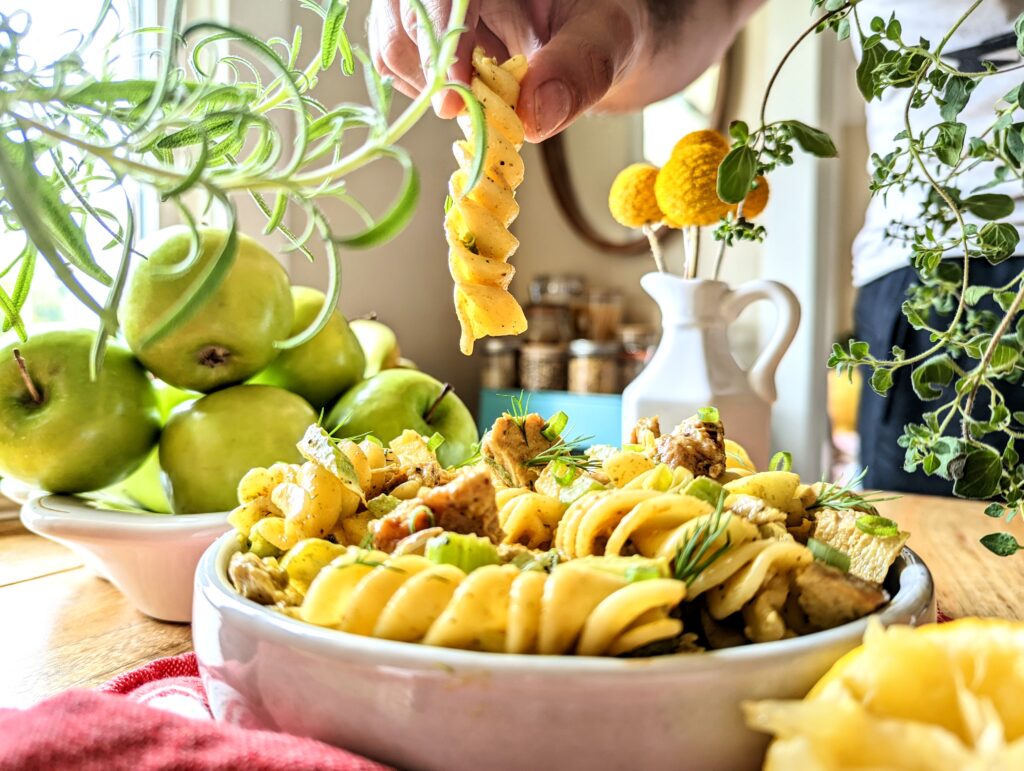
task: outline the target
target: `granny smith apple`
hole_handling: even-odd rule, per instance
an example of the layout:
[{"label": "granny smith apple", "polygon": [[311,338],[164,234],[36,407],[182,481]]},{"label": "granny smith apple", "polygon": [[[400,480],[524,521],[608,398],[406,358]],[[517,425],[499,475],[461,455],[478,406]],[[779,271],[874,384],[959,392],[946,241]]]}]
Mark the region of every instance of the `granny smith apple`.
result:
[{"label": "granny smith apple", "polygon": [[[162,471],[159,461],[158,448],[154,448],[140,467],[121,483],[113,488],[112,492],[126,496],[143,508],[156,513],[169,514],[172,510],[162,483]],[[173,410],[178,404],[198,398],[201,394],[176,388],[161,381],[154,381],[161,422],[165,423]]]},{"label": "granny smith apple", "polygon": [[[248,382],[277,386],[302,396],[318,409],[328,406],[343,392],[362,379],[366,361],[360,343],[342,314],[335,309],[325,327],[307,342],[294,348],[283,350],[273,362]],[[324,293],[310,287],[292,287],[294,314],[291,335],[295,335],[310,327],[326,300]]]},{"label": "granny smith apple", "polygon": [[340,437],[370,433],[387,443],[408,428],[426,436],[438,432],[446,439],[436,453],[442,465],[449,466],[462,462],[470,456],[479,437],[472,413],[454,393],[449,392],[434,406],[444,387],[439,381],[423,372],[407,369],[388,369],[358,384],[344,394],[331,411],[326,422],[326,427]]},{"label": "granny smith apple", "polygon": [[274,343],[286,338],[292,326],[292,300],[286,272],[269,251],[254,240],[239,233],[236,254],[230,268],[214,291],[196,305],[181,323],[156,340],[147,340],[155,325],[190,290],[221,253],[228,234],[224,230],[200,228],[200,253],[192,265],[176,273],[174,269],[190,256],[190,229],[181,226],[161,230],[138,248],[148,259],[140,260],[130,276],[120,308],[120,318],[126,341],[145,366],[161,379],[176,387],[205,392],[243,381],[266,367],[279,353]]},{"label": "granny smith apple", "polygon": [[391,328],[379,321],[371,319],[354,319],[350,325],[364,352],[366,364],[363,377],[369,378],[384,370],[398,366],[401,358],[401,353],[396,334]]},{"label": "granny smith apple", "polygon": [[178,407],[167,422],[160,440],[159,460],[172,509],[176,513],[216,512],[232,509],[237,505],[236,490],[241,477],[253,467],[265,467],[277,462],[302,462],[296,446],[310,424],[316,422],[317,416],[310,404],[296,394],[272,386],[247,384],[224,389]]},{"label": "granny smith apple", "polygon": [[[130,351],[111,340],[96,379],[90,377],[91,349],[95,333],[88,330],[65,330],[39,334],[23,344],[12,344],[0,351],[0,473],[53,492],[76,493],[100,489],[124,479],[141,464],[159,437],[160,425],[157,397],[148,375]],[[14,357],[17,348],[24,362],[24,372]]]}]

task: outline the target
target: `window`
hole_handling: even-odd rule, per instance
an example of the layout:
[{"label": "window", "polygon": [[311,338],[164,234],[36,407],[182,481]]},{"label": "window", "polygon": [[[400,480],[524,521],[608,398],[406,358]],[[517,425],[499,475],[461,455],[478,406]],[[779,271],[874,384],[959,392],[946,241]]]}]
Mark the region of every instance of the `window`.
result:
[{"label": "window", "polygon": [[[90,30],[102,5],[102,0],[10,0],[0,0],[0,11],[7,15],[23,10],[32,16],[23,51],[41,65],[47,64],[74,47],[78,40],[75,30]],[[48,266],[39,260],[28,301],[22,313],[30,334],[42,325],[55,322],[73,326],[94,328],[97,323],[94,315],[72,296],[54,276]],[[118,30],[126,31],[153,24],[154,2],[131,3],[126,0],[114,0],[113,7],[117,13],[109,16],[86,63],[91,70],[102,65],[102,42],[113,38]],[[153,44],[142,36],[121,35],[112,51],[115,55],[111,67],[117,77],[129,78],[142,76],[144,68],[155,66],[142,47]],[[98,224],[90,220],[86,225],[86,234],[97,260],[112,274],[120,255],[120,246],[105,249],[111,238]],[[128,196],[139,215],[137,233],[146,233],[156,216],[156,201],[132,185],[126,185]],[[120,218],[125,214],[126,196],[119,187],[90,194],[90,203],[99,209],[111,211]],[[0,255],[4,256],[1,266],[9,263],[11,257],[20,253],[24,242],[24,233],[0,231]],[[98,299],[105,297],[106,287],[85,277],[79,276],[92,295]],[[40,169],[45,170],[46,159],[40,159]]]}]

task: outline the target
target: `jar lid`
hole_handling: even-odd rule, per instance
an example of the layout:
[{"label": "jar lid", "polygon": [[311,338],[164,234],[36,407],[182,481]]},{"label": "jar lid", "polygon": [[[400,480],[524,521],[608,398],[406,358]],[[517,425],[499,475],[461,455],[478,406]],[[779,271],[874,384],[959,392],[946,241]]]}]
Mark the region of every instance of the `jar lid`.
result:
[{"label": "jar lid", "polygon": [[591,287],[586,292],[587,299],[593,301],[621,301],[623,297],[623,292],[620,288],[614,287]]},{"label": "jar lid", "polygon": [[572,356],[577,357],[606,356],[617,356],[621,349],[620,343],[613,341],[600,341],[585,339],[575,339],[569,345],[569,351]]},{"label": "jar lid", "polygon": [[553,358],[558,357],[565,357],[567,350],[567,346],[562,343],[526,342],[521,346],[521,352],[523,356],[549,357]]},{"label": "jar lid", "polygon": [[486,338],[483,343],[482,348],[486,354],[499,354],[503,353],[514,352],[520,348],[521,342],[519,338],[512,336],[501,336],[503,337]]},{"label": "jar lid", "polygon": [[571,311],[567,306],[544,303],[535,303],[527,306],[524,312],[528,317],[543,318],[550,318],[567,319],[571,317]]},{"label": "jar lid", "polygon": [[653,344],[657,342],[657,331],[651,325],[640,323],[633,323],[631,324],[625,324],[620,327],[619,334],[620,340],[625,344],[640,344],[642,345]]}]

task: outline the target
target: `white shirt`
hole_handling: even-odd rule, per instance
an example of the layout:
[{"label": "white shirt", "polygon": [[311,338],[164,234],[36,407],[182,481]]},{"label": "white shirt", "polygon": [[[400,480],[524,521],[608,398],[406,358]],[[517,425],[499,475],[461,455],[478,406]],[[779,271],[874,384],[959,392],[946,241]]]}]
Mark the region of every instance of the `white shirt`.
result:
[{"label": "white shirt", "polygon": [[[886,199],[876,193],[868,207],[864,224],[853,245],[853,278],[855,286],[862,286],[890,272],[909,265],[911,251],[908,243],[887,237],[892,221],[912,224],[917,220],[926,190],[914,186],[904,194],[892,188]],[[922,37],[930,41],[932,50],[970,4],[972,0],[863,0],[856,6],[862,27],[868,35],[870,20],[877,15],[888,21],[893,12],[901,23],[903,40],[910,43]],[[985,0],[958,29],[943,50],[945,55],[976,45],[987,39],[1012,31],[1014,20],[1024,9],[1024,0]],[[895,147],[894,138],[904,127],[904,112],[909,89],[888,89],[880,101],[876,99],[866,104],[867,138],[870,152],[884,156]],[[1024,71],[1016,71],[981,79],[967,106],[957,119],[967,126],[967,140],[982,133],[995,119],[994,106],[1005,94],[1024,80]],[[995,163],[985,163],[978,168],[959,175],[959,187],[964,197],[991,179]],[[911,111],[911,123],[915,134],[942,121],[938,106],[930,101],[925,107]],[[1019,183],[1008,183],[985,192],[1004,193],[1017,199],[1017,210],[1006,221],[1017,226],[1024,224],[1024,193]],[[1013,47],[982,57],[1017,63],[1020,57]],[[852,34],[858,59],[861,51],[854,30]],[[939,174],[948,173],[949,166],[931,170]]]}]

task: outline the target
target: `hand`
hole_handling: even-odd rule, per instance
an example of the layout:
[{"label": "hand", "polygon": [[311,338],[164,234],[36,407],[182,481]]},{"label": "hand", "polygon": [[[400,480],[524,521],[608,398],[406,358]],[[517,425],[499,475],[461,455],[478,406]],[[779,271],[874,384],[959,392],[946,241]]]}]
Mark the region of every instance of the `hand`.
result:
[{"label": "hand", "polygon": [[[467,29],[457,47],[457,60],[448,77],[467,84],[471,76],[471,51],[478,45],[500,61],[522,52],[530,60],[517,108],[529,141],[537,142],[561,130],[591,107],[636,107],[635,99],[621,100],[617,93],[633,79],[629,74],[656,49],[648,8],[649,0],[470,0],[465,25]],[[423,90],[426,52],[417,46],[417,17],[409,0],[373,0],[369,23],[370,49],[378,71],[393,77],[396,89],[413,98]],[[451,6],[451,0],[424,0],[434,30],[446,29]],[[463,107],[459,96],[450,92],[435,97],[435,109],[442,117],[451,118]],[[664,86],[648,92],[665,95]]]}]

